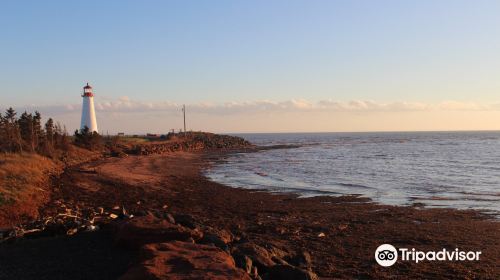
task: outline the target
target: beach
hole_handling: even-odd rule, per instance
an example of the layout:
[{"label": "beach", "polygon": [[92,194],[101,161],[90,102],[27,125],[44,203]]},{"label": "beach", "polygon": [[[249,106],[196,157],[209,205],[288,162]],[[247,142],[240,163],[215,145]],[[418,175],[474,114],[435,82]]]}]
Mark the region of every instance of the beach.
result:
[{"label": "beach", "polygon": [[[241,244],[247,243],[266,249],[270,257],[275,256],[283,260],[289,260],[298,255],[311,255],[307,268],[323,279],[379,279],[412,278],[496,279],[500,274],[498,263],[500,256],[500,223],[478,212],[447,209],[430,209],[381,205],[355,196],[299,198],[292,194],[280,194],[229,187],[209,180],[203,175],[203,171],[220,158],[224,152],[206,152],[177,152],[158,155],[105,158],[69,168],[55,181],[56,188],[51,199],[59,203],[48,203],[41,212],[43,217],[55,214],[62,203],[67,207],[113,210],[120,208],[138,217],[152,214],[161,217],[164,212],[177,217],[186,217],[195,229],[223,231],[230,236],[226,245],[228,253]],[[469,251],[482,251],[480,261],[399,262],[388,268],[381,267],[374,260],[375,249],[386,242],[397,247],[416,248],[423,250],[459,249]],[[0,257],[5,259],[10,252],[9,261],[3,264],[5,271],[12,271],[22,278],[23,266],[44,258],[48,251],[33,252],[33,246],[44,246],[48,241],[53,247],[66,246],[68,237],[51,236],[10,244],[1,244]],[[78,275],[108,275],[107,279],[123,275],[137,259],[139,254],[136,249],[128,249],[118,255],[130,257],[117,261],[115,274],[110,275],[98,270],[114,265],[114,260],[101,261],[104,267]],[[76,271],[83,271],[97,259],[83,256],[68,267],[60,266],[58,275],[69,275]],[[84,235],[81,247],[95,239],[109,245],[104,231]],[[113,255],[124,250],[113,245],[105,246],[99,244],[96,252],[103,250]],[[12,245],[18,248],[12,256]],[[24,246],[22,242],[29,242],[30,246]],[[30,272],[36,275],[36,268]]]},{"label": "beach", "polygon": [[89,1],[9,1],[1,6],[2,40],[0,115],[0,280],[226,280],[413,279],[500,279],[500,35],[500,1],[228,1]]}]

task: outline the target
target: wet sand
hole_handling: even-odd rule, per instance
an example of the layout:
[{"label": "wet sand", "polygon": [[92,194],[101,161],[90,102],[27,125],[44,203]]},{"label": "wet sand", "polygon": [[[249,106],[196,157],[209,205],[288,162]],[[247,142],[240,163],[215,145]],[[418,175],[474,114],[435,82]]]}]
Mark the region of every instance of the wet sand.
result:
[{"label": "wet sand", "polygon": [[[172,213],[192,214],[197,223],[229,231],[235,236],[266,247],[270,245],[285,251],[308,251],[312,257],[312,270],[322,278],[349,279],[498,279],[500,275],[500,223],[474,211],[461,211],[450,209],[425,209],[413,207],[399,207],[376,204],[367,199],[349,196],[301,198],[288,194],[273,194],[266,192],[232,188],[207,180],[202,172],[221,156],[216,153],[191,153],[179,152],[165,155],[133,156],[122,158],[108,158],[68,169],[56,183],[52,200],[61,200],[81,208],[124,206],[130,213],[139,215],[160,209],[167,209]],[[449,262],[399,262],[389,268],[378,266],[373,257],[376,248],[383,243],[389,243],[397,247],[415,248],[422,251],[458,248],[467,251],[482,251],[481,261]],[[42,212],[45,216],[55,213],[56,209],[49,204]],[[19,254],[18,265],[28,256]],[[96,172],[81,172],[82,168]]]}]

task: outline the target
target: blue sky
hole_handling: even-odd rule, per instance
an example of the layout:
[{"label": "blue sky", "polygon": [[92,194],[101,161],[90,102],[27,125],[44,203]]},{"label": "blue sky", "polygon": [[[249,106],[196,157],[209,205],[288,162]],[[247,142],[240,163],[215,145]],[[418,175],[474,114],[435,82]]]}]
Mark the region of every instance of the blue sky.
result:
[{"label": "blue sky", "polygon": [[95,86],[96,100],[117,100],[125,96],[130,99],[151,102],[199,103],[252,102],[261,100],[282,101],[304,99],[314,103],[324,100],[347,102],[354,100],[369,100],[382,103],[417,102],[432,104],[448,101],[487,104],[497,103],[500,84],[500,1],[271,1],[0,1],[0,80],[3,89],[0,95],[0,106],[47,106],[79,104],[81,87],[87,81]]}]

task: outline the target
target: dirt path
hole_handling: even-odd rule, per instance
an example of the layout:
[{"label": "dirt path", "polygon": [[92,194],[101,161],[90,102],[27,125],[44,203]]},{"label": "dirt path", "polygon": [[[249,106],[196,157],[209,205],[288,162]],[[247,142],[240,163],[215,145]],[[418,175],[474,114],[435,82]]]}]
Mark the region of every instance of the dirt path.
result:
[{"label": "dirt path", "polygon": [[[130,214],[142,214],[160,209],[192,215],[197,223],[229,231],[238,238],[249,240],[266,248],[270,245],[285,251],[308,251],[312,257],[312,270],[322,277],[329,278],[389,279],[400,278],[408,279],[412,278],[495,279],[500,278],[500,223],[487,220],[476,212],[441,209],[424,210],[415,208],[379,205],[354,197],[322,197],[298,199],[291,195],[275,195],[264,192],[230,188],[207,180],[200,171],[209,166],[209,162],[218,158],[218,154],[184,153],[175,153],[161,156],[132,156],[125,158],[110,158],[68,170],[61,178],[53,197],[83,207],[95,207],[111,208],[117,206],[124,206]],[[383,268],[376,263],[373,257],[376,247],[384,242],[399,247],[416,248],[420,250],[439,250],[443,248],[482,251],[481,260],[477,262],[399,262],[389,268]],[[47,214],[53,213],[55,209],[50,206],[43,211]],[[6,249],[0,246],[0,252]]]}]

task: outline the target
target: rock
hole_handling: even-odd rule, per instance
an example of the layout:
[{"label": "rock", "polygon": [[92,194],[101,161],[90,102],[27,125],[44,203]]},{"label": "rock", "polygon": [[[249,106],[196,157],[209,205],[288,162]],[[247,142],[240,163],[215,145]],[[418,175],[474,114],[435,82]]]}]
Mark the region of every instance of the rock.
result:
[{"label": "rock", "polygon": [[232,242],[233,238],[232,234],[229,232],[225,230],[220,230],[212,228],[209,228],[205,233],[203,239],[199,241],[204,244],[214,244],[215,246],[227,251],[228,249],[229,251],[228,244]]},{"label": "rock", "polygon": [[175,241],[168,243],[164,243],[148,244],[142,247],[142,255],[146,256],[141,263],[133,266],[123,275],[118,279],[122,280],[145,279],[175,279],[179,280],[188,279],[230,279],[251,280],[250,276],[242,270],[236,267],[233,258],[222,250],[211,246]]},{"label": "rock", "polygon": [[205,233],[203,237],[204,238],[200,240],[200,243],[205,244],[212,244],[217,247],[223,250],[228,250],[228,247],[226,243],[218,236],[214,234],[209,233]]},{"label": "rock", "polygon": [[300,252],[289,259],[289,263],[290,263],[296,266],[304,268],[310,268],[312,264],[312,259],[310,254],[306,251],[301,251],[303,252]]},{"label": "rock", "polygon": [[169,213],[164,213],[163,217],[168,221],[173,224],[177,223],[176,222],[174,217]]},{"label": "rock", "polygon": [[344,231],[347,230],[349,226],[346,224],[341,224],[338,226],[338,230],[340,231]]},{"label": "rock", "polygon": [[250,274],[251,274],[252,270],[252,261],[248,256],[239,254],[235,254],[237,255],[233,255],[236,266],[243,269],[246,272]]},{"label": "rock", "polygon": [[199,230],[193,230],[171,223],[166,220],[159,219],[150,214],[148,215],[134,218],[118,225],[115,237],[115,241],[117,244],[124,245],[128,247],[139,247],[147,243],[157,243],[177,240],[186,241],[192,238],[194,240],[199,240],[204,236]]},{"label": "rock", "polygon": [[197,228],[197,224],[193,216],[185,214],[178,214],[174,215],[174,218],[177,223],[183,226],[193,229]]},{"label": "rock", "polygon": [[287,230],[286,228],[281,226],[277,226],[275,229],[275,233],[276,232],[280,234],[284,234],[288,231]]},{"label": "rock", "polygon": [[112,219],[114,219],[118,218],[118,215],[117,215],[113,213],[112,213],[108,216]]},{"label": "rock", "polygon": [[319,277],[314,273],[312,271],[306,270],[288,265],[277,265],[270,268],[267,273],[268,279],[277,280],[319,280]]},{"label": "rock", "polygon": [[127,157],[128,157],[128,154],[124,153],[126,152],[121,151],[118,153],[118,157],[122,158]]},{"label": "rock", "polygon": [[283,259],[289,256],[289,253],[277,247],[270,244],[267,244],[265,248],[269,253],[271,257],[277,257]]},{"label": "rock", "polygon": [[260,246],[252,243],[245,243],[237,245],[233,249],[233,256],[240,255],[246,255],[252,260],[253,264],[259,268],[259,270],[264,271],[269,267],[274,266],[275,262],[271,258],[271,256],[267,250]]},{"label": "rock", "polygon": [[233,242],[242,243],[246,243],[250,241],[248,234],[244,232],[239,232],[239,234],[234,236],[233,241]]},{"label": "rock", "polygon": [[78,230],[77,228],[70,228],[72,229],[68,229],[66,233],[66,234],[70,236],[75,234],[79,231]]},{"label": "rock", "polygon": [[320,238],[322,238],[326,236],[325,233],[321,232],[318,234],[319,239]]},{"label": "rock", "polygon": [[250,274],[253,279],[258,280],[262,280],[262,279],[258,273],[258,271],[257,267],[253,266],[255,267],[252,267],[252,270]]},{"label": "rock", "polygon": [[284,265],[288,265],[289,263],[281,258],[277,256],[272,256],[271,259],[277,264]]},{"label": "rock", "polygon": [[213,233],[217,235],[224,243],[228,244],[232,242],[233,242],[234,238],[233,234],[229,231],[224,229],[220,230],[215,230],[212,232],[211,230],[211,233]]},{"label": "rock", "polygon": [[95,225],[90,225],[86,226],[86,231],[90,231],[90,232],[99,230],[99,226]]},{"label": "rock", "polygon": [[133,215],[128,213],[126,209],[123,207],[122,206],[121,213],[119,215],[120,218],[133,218]]}]

